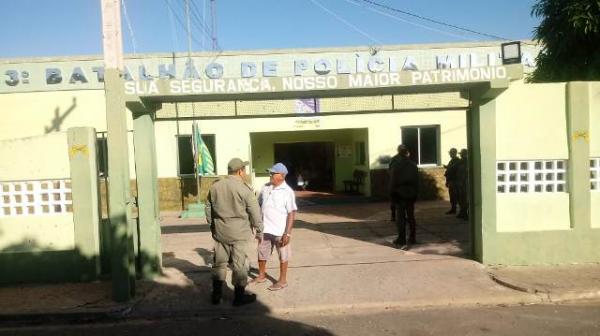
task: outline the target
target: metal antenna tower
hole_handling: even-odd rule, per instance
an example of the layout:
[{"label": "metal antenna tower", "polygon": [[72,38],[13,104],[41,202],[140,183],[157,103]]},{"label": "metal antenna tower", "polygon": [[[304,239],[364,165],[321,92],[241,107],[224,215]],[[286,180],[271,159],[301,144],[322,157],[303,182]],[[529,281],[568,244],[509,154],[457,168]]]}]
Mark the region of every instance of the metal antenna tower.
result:
[{"label": "metal antenna tower", "polygon": [[211,34],[212,46],[212,50],[215,51],[218,49],[217,33],[216,14],[216,2],[215,0],[211,0],[211,9],[210,7],[211,13]]},{"label": "metal antenna tower", "polygon": [[191,57],[192,41],[192,39],[190,24],[190,7],[189,0],[186,0],[185,3],[186,24],[187,35],[188,47],[188,61]]}]

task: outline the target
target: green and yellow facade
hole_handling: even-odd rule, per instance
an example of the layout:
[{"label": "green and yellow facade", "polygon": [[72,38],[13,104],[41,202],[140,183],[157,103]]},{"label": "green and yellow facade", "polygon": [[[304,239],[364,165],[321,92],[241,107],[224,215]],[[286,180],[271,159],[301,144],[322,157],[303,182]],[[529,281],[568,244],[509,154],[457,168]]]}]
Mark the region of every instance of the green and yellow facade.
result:
[{"label": "green and yellow facade", "polygon": [[[374,196],[382,194],[380,177],[397,145],[412,131],[416,136],[422,171],[438,176],[449,148],[469,148],[471,159],[472,224],[476,258],[486,264],[525,264],[600,261],[600,250],[595,248],[600,237],[600,195],[598,177],[600,138],[600,83],[526,84],[523,77],[532,69],[537,46],[523,43],[523,64],[501,65],[499,43],[386,46],[377,49],[360,48],[248,51],[185,55],[162,54],[127,57],[122,87],[127,103],[127,128],[130,132],[129,164],[131,177],[140,177],[141,166],[151,165],[141,185],[152,192],[138,196],[153,204],[145,210],[139,199],[140,215],[156,220],[155,198],[162,209],[180,209],[193,198],[194,183],[182,171],[181,137],[190,135],[194,120],[199,124],[203,135],[212,137],[217,175],[226,174],[226,163],[232,156],[251,160],[252,183],[256,189],[267,180],[264,170],[274,163],[276,145],[313,142],[330,143],[333,149],[333,191],[341,191],[356,169],[368,172],[361,193]],[[0,70],[7,77],[0,85],[0,107],[2,114],[0,140],[3,147],[12,139],[50,135],[74,127],[93,127],[101,139],[107,126],[103,62],[97,57],[67,57],[58,59],[2,60]],[[0,217],[0,250],[7,232],[20,232],[13,215]],[[12,166],[0,171],[0,182],[10,182]],[[64,249],[64,245],[46,246],[47,251]],[[24,216],[26,222],[36,223],[36,216]],[[157,243],[153,234],[149,245]]]}]

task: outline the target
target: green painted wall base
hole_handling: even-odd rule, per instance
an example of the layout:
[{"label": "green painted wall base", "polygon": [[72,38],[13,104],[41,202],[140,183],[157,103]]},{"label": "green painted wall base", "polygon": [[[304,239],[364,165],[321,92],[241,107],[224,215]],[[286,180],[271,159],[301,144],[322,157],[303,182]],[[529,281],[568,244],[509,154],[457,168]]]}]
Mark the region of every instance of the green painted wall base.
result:
[{"label": "green painted wall base", "polygon": [[600,230],[589,230],[573,230],[542,232],[504,233],[497,233],[493,235],[488,235],[485,243],[483,263],[488,264],[521,265],[575,263],[600,262],[600,250],[597,245],[600,240]]},{"label": "green painted wall base", "polygon": [[4,253],[0,254],[0,285],[23,283],[48,283],[69,282],[92,281],[97,279],[96,270],[97,261],[95,257],[88,258],[83,256],[78,250],[70,250],[68,251],[50,251],[34,252]]}]

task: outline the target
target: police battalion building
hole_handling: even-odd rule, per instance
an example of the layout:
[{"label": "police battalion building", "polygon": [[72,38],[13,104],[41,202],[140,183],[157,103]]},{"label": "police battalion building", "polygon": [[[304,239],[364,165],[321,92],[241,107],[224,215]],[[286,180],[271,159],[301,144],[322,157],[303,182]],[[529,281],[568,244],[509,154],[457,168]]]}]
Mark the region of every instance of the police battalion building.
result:
[{"label": "police battalion building", "polygon": [[[468,111],[472,103],[467,91],[455,85],[449,90],[418,89],[451,83],[510,81],[510,88],[497,99],[498,119],[471,121],[490,124],[492,128],[480,129],[477,137],[490,136],[494,162],[480,162],[490,169],[481,171],[497,181],[496,194],[485,194],[493,199],[494,240],[486,240],[495,249],[488,262],[504,262],[503,232],[511,233],[512,241],[532,242],[529,232],[571,230],[574,201],[569,193],[567,162],[571,154],[565,108],[569,100],[565,84],[532,85],[524,83],[522,74],[532,71],[538,48],[531,43],[522,43],[521,77],[512,78],[508,67],[502,66],[500,42],[385,46],[374,48],[367,47],[254,51],[185,54],[151,54],[125,57],[125,96],[162,97],[153,114],[160,209],[181,209],[195,198],[196,190],[191,143],[192,125],[196,121],[213,158],[217,175],[227,175],[227,163],[232,156],[249,160],[253,187],[257,189],[269,179],[265,170],[275,162],[284,162],[290,170],[289,183],[294,184],[299,173],[309,182],[308,188],[315,191],[341,192],[348,187],[344,182],[365,174],[358,191],[366,196],[386,196],[386,170],[398,144],[404,143],[433,186],[424,197],[435,198],[444,195],[441,165],[448,160],[449,148],[467,149]],[[97,56],[0,60],[0,106],[2,117],[0,140],[37,136],[62,131],[78,126],[93,126],[97,132],[101,174],[106,175],[106,121],[103,60]],[[544,259],[533,244],[523,260],[554,261],[598,258],[597,253],[563,251],[557,256]],[[598,139],[590,138],[585,156],[592,163],[600,156]],[[600,215],[589,203],[586,208],[593,227],[600,227]],[[514,216],[520,212],[545,217],[528,220],[526,224]],[[130,133],[131,177],[135,176],[133,137]],[[599,202],[597,181],[592,179],[591,201]],[[589,128],[596,127],[598,115],[590,112]],[[526,197],[538,191],[546,203]],[[544,180],[534,185],[534,174],[537,168]],[[133,130],[132,115],[128,112],[128,129]],[[547,239],[560,242],[560,235],[549,235]],[[522,166],[524,160],[539,160]],[[590,179],[584,181],[590,194]],[[401,91],[392,90],[399,85],[405,88]],[[598,86],[590,84],[590,90],[597,90]],[[519,256],[509,262],[520,262]]]},{"label": "police battalion building", "polygon": [[[370,171],[384,168],[400,142],[408,145],[414,158],[421,167],[440,167],[448,158],[446,152],[452,147],[467,148],[465,111],[470,102],[457,92],[438,94],[397,94],[336,97],[337,80],[332,74],[353,74],[348,85],[359,88],[399,85],[398,71],[461,68],[459,81],[507,76],[503,70],[489,70],[489,66],[501,65],[499,43],[387,46],[379,49],[353,48],[227,52],[219,54],[195,54],[190,61],[187,56],[168,54],[147,55],[126,58],[125,94],[152,94],[158,89],[152,80],[159,78],[176,79],[168,85],[171,94],[224,94],[234,92],[269,92],[271,78],[284,78],[283,89],[291,93],[289,98],[267,98],[263,100],[225,100],[164,102],[156,114],[155,128],[161,205],[164,209],[181,207],[196,187],[193,178],[193,162],[190,141],[193,120],[197,120],[203,138],[212,154],[217,175],[227,174],[227,161],[236,156],[251,161],[253,184],[257,188],[268,180],[266,169],[276,162],[284,162],[290,169],[289,183],[294,183],[298,173],[309,182],[309,189],[324,191],[344,191],[344,180],[352,180],[355,171]],[[65,58],[5,61],[0,65],[7,78],[0,83],[2,105],[5,110],[1,135],[3,139],[32,136],[59,131],[75,126],[91,126],[97,129],[101,149],[107,145],[103,139],[106,127],[102,58],[97,57],[63,57]],[[376,174],[367,174],[359,192],[368,195],[379,195],[385,191]],[[458,79],[433,71],[430,76],[414,79],[424,84]],[[532,66],[536,50],[533,46],[522,46],[526,69]],[[320,90],[325,96],[293,96],[295,91]],[[105,170],[105,155],[101,155],[100,169]]]}]

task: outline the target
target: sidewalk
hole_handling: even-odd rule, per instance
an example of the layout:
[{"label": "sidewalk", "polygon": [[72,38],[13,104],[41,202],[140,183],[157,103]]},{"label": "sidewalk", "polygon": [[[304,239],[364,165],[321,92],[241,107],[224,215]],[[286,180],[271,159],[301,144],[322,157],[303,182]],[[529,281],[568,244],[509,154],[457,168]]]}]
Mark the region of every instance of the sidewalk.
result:
[{"label": "sidewalk", "polygon": [[[389,220],[388,204],[358,202],[351,204],[322,205],[306,203],[302,205],[292,237],[293,251],[288,278],[289,288],[276,292],[265,290],[271,282],[249,286],[249,290],[258,295],[258,303],[238,309],[231,307],[232,287],[225,293],[225,302],[216,307],[209,304],[208,299],[211,288],[210,269],[212,240],[207,226],[202,220],[178,219],[175,213],[163,213],[163,234],[162,239],[164,274],[154,281],[139,282],[135,299],[125,305],[111,302],[110,282],[49,285],[27,285],[0,288],[0,322],[33,319],[102,319],[210,315],[239,313],[266,314],[334,312],[344,310],[439,307],[443,306],[510,305],[600,298],[600,264],[523,267],[485,267],[467,258],[469,249],[467,223],[443,214],[447,206],[444,202],[419,202],[416,213],[418,225],[417,238],[420,243],[407,252],[393,248],[394,226]],[[279,273],[275,256],[268,265],[268,272],[274,282]],[[253,246],[248,246],[249,254],[254,257]]]}]

